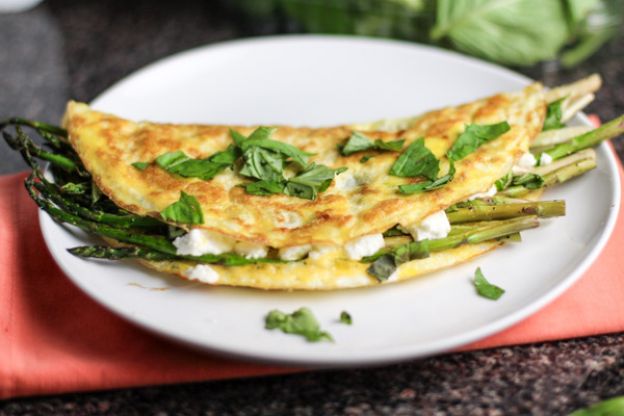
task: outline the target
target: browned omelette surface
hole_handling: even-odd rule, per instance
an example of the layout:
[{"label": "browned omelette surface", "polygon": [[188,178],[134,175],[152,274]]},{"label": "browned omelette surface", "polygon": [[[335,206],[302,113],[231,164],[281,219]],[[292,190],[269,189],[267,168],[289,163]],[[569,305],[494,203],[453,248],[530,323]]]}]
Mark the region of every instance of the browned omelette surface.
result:
[{"label": "browned omelette surface", "polygon": [[[85,104],[69,102],[64,121],[71,143],[102,191],[117,204],[136,214],[157,216],[165,207],[178,200],[181,190],[193,196],[200,202],[205,220],[201,227],[228,235],[237,240],[253,241],[277,248],[305,244],[341,244],[360,236],[382,232],[397,224],[406,225],[417,223],[428,215],[489,188],[495,180],[507,173],[518,158],[527,151],[530,142],[541,130],[546,107],[541,84],[535,84],[517,93],[501,94],[462,105],[430,112],[416,119],[407,130],[396,132],[366,132],[370,137],[386,140],[406,139],[406,145],[420,137],[425,137],[425,144],[438,158],[442,157],[468,123],[489,124],[507,120],[512,130],[486,144],[456,164],[457,172],[453,181],[443,188],[429,192],[408,196],[397,194],[397,187],[411,179],[389,176],[388,171],[398,154],[394,153],[380,153],[363,165],[360,161],[361,153],[342,158],[337,150],[337,145],[344,142],[352,132],[351,127],[309,128],[278,127],[272,138],[315,154],[309,160],[333,167],[347,166],[348,170],[337,177],[333,184],[314,201],[281,195],[265,196],[248,195],[239,185],[246,180],[228,169],[209,181],[175,176],[153,165],[142,172],[130,165],[135,162],[150,162],[163,153],[180,150],[195,158],[205,158],[225,148],[233,142],[228,133],[230,126],[182,125],[135,122],[93,110]],[[245,136],[253,131],[255,127],[233,127]],[[441,174],[448,169],[443,162]]]}]

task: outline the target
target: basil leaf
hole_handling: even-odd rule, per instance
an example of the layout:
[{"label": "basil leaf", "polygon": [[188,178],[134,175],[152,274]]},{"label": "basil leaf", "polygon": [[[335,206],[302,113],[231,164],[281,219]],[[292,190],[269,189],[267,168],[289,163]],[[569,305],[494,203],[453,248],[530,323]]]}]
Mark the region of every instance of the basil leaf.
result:
[{"label": "basil leaf", "polygon": [[340,322],[345,324],[348,325],[352,325],[352,318],[350,314],[346,311],[342,311],[340,314]]},{"label": "basil leaf", "polygon": [[383,234],[384,237],[406,236],[409,235],[398,228],[398,225],[395,226],[385,231]]},{"label": "basil leaf", "polygon": [[275,152],[258,147],[251,147],[246,150],[243,155],[244,162],[243,166],[239,172],[241,175],[267,181],[284,181],[283,173],[284,165],[282,156]]},{"label": "basil leaf", "polygon": [[478,294],[481,296],[491,300],[498,300],[505,292],[505,290],[497,286],[490,283],[485,277],[482,272],[480,268],[476,268],[475,274],[473,282]]},{"label": "basil leaf", "polygon": [[454,161],[459,161],[474,151],[479,147],[484,144],[499,137],[503,134],[510,130],[509,124],[505,121],[499,123],[488,125],[481,125],[471,124],[467,126],[463,133],[460,134],[447,153],[448,158]]},{"label": "basil leaf", "polygon": [[357,152],[371,150],[392,151],[396,152],[400,151],[405,141],[404,139],[386,142],[379,139],[374,141],[363,134],[358,132],[353,132],[345,144],[340,148],[342,156],[347,156]]},{"label": "basil leaf", "polygon": [[538,189],[544,186],[544,178],[540,175],[532,173],[527,173],[519,176],[514,176],[511,184],[515,186],[520,185],[528,189]]},{"label": "basil leaf", "polygon": [[341,148],[341,153],[343,156],[347,156],[357,152],[368,150],[374,148],[374,143],[371,139],[364,135],[358,132],[353,132],[345,144]]},{"label": "basil leaf", "polygon": [[500,192],[506,189],[512,184],[513,179],[513,175],[510,171],[509,173],[497,180],[495,183],[496,188],[498,192]]},{"label": "basil leaf", "polygon": [[367,162],[369,160],[375,156],[372,155],[364,155],[366,156],[362,156],[362,158],[358,161],[363,164]]},{"label": "basil leaf", "polygon": [[234,130],[230,128],[229,131],[231,137],[235,144],[240,147],[242,144],[247,138],[241,134]]},{"label": "basil leaf", "polygon": [[302,172],[289,180],[286,186],[286,194],[305,199],[315,200],[319,192],[323,192],[328,188],[335,176],[347,170],[347,168],[343,167],[336,169],[332,169],[324,165],[317,165],[313,163]]},{"label": "basil leaf", "polygon": [[566,97],[565,97],[550,103],[547,107],[546,114],[542,130],[545,131],[565,127],[565,124],[561,122],[562,114],[562,104]]},{"label": "basil leaf", "polygon": [[249,183],[244,186],[247,193],[254,195],[265,196],[275,194],[284,193],[284,184],[279,182],[274,182],[270,181],[260,180],[260,181]]},{"label": "basil leaf", "polygon": [[196,198],[182,191],[179,200],[165,208],[160,214],[163,219],[168,220],[182,224],[203,224],[204,220],[203,217],[203,213],[200,205]]},{"label": "basil leaf", "polygon": [[300,335],[305,337],[308,342],[333,341],[333,339],[329,333],[321,330],[318,322],[311,311],[307,307],[303,307],[290,314],[287,314],[278,310],[273,310],[268,313],[265,318],[265,329],[280,329],[283,333]]},{"label": "basil leaf", "polygon": [[395,152],[399,152],[402,148],[405,141],[405,139],[401,139],[393,141],[383,141],[379,139],[376,139],[374,145],[375,143],[375,149],[378,150],[382,150]]},{"label": "basil leaf", "polygon": [[380,282],[387,280],[395,271],[397,267],[395,260],[393,255],[389,254],[385,254],[376,259],[367,270],[368,273],[374,277]]},{"label": "basil leaf", "polygon": [[131,164],[132,166],[141,171],[145,170],[151,164],[148,162],[136,162]]},{"label": "basil leaf", "polygon": [[439,161],[428,148],[424,145],[424,138],[421,137],[408,146],[408,147],[397,159],[391,167],[389,174],[400,177],[416,177],[423,176],[432,181],[435,179],[439,171]]},{"label": "basil leaf", "polygon": [[263,127],[258,127],[248,138],[241,142],[240,147],[244,151],[252,147],[257,147],[279,153],[283,155],[287,158],[291,158],[296,163],[302,167],[306,167],[308,158],[310,154],[295,147],[287,143],[273,140],[269,138],[272,133],[275,129]]},{"label": "basil leaf", "polygon": [[456,172],[453,160],[449,158],[449,168],[448,172],[444,176],[440,177],[433,181],[430,180],[413,184],[399,185],[399,193],[406,195],[410,195],[433,190],[438,189],[452,181]]},{"label": "basil leaf", "polygon": [[158,166],[170,173],[189,178],[199,178],[204,180],[208,180],[213,178],[224,169],[233,165],[238,156],[237,149],[231,146],[225,150],[214,154],[206,159],[195,159],[191,158],[182,151],[168,152],[157,157],[155,161]]}]

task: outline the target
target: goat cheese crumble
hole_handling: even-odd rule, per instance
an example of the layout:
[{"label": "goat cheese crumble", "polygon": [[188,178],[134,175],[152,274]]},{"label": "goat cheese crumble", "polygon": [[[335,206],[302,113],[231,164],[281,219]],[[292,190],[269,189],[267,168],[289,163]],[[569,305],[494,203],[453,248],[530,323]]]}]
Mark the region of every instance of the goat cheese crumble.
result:
[{"label": "goat cheese crumble", "polygon": [[224,235],[206,230],[195,228],[184,235],[176,238],[172,243],[176,248],[176,254],[183,255],[200,256],[206,254],[212,254],[217,255],[232,251],[234,244],[234,240]]},{"label": "goat cheese crumble", "polygon": [[385,246],[385,242],[382,234],[371,234],[352,240],[345,245],[345,249],[349,258],[353,260],[359,260],[364,257],[372,255]]},{"label": "goat cheese crumble", "polygon": [[201,264],[187,269],[184,273],[190,280],[199,281],[205,283],[214,284],[218,282],[219,276],[217,272],[211,267],[208,265]]},{"label": "goat cheese crumble", "polygon": [[421,241],[427,239],[437,239],[446,237],[450,233],[451,227],[444,209],[428,216],[420,224],[404,227],[407,232],[409,232],[416,241]]}]

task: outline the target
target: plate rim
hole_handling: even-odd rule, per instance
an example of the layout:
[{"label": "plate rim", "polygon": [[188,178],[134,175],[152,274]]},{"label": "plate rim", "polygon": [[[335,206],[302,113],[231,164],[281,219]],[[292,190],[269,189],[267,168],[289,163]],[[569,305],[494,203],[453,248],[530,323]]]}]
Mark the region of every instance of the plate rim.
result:
[{"label": "plate rim", "polygon": [[[166,330],[120,308],[109,302],[72,275],[71,268],[66,265],[60,254],[53,249],[53,227],[58,225],[39,209],[39,225],[48,250],[57,264],[71,282],[94,301],[123,319],[140,328],[199,350],[218,354],[222,356],[268,363],[328,368],[347,367],[367,365],[379,365],[420,358],[452,351],[458,348],[495,334],[516,324],[527,318],[553,301],[580,279],[595,261],[604,248],[613,232],[618,217],[621,200],[621,181],[616,156],[607,143],[602,143],[596,150],[605,157],[612,186],[610,192],[612,203],[609,209],[609,215],[594,246],[588,250],[578,267],[536,300],[496,320],[472,330],[430,342],[423,348],[410,344],[385,349],[382,355],[372,354],[368,351],[351,356],[338,358],[328,357],[323,359],[287,356],[276,353],[269,354],[265,352],[257,353],[241,347],[235,348],[206,344],[185,335]],[[135,71],[108,87],[92,100],[93,105],[97,107],[97,103],[143,74],[163,64],[172,62],[181,58],[187,58],[197,53],[209,53],[221,48],[253,46],[255,44],[308,41],[349,41],[359,43],[373,42],[378,44],[401,45],[417,49],[423,49],[441,55],[446,55],[464,60],[473,65],[485,68],[524,83],[535,81],[507,68],[444,49],[404,41],[345,35],[274,35],[231,40],[195,47],[157,60]],[[579,114],[579,118],[583,124],[592,125],[584,114]]]}]

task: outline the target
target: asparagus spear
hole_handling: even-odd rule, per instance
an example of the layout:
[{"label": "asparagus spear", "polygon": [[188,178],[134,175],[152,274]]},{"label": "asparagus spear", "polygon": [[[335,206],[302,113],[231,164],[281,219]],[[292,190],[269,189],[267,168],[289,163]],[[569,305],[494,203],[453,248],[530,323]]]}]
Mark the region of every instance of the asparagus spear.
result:
[{"label": "asparagus spear", "polygon": [[68,249],[68,252],[79,257],[115,260],[127,258],[140,258],[148,260],[159,261],[174,260],[179,257],[140,247],[117,247],[117,248],[105,246],[81,246]]},{"label": "asparagus spear", "polygon": [[[596,167],[596,158],[589,158],[575,161],[574,163],[564,166],[542,176],[543,180],[544,180],[543,187],[548,187],[565,182],[575,177],[579,176]],[[504,196],[513,197],[519,197],[527,194],[532,191],[522,186],[513,186],[499,193]]]},{"label": "asparagus spear", "polygon": [[450,235],[442,239],[417,241],[387,250],[382,250],[374,255],[361,260],[365,262],[373,262],[367,271],[380,281],[387,280],[400,264],[416,259],[428,257],[431,252],[447,250],[465,244],[475,244],[515,234],[526,229],[535,228],[540,225],[536,216],[526,216],[504,221],[498,221],[494,224],[454,235]]},{"label": "asparagus spear", "polygon": [[[69,172],[75,172],[82,176],[90,176],[75,161],[63,155],[47,151],[34,143],[23,131],[18,125],[16,128],[16,133],[17,137],[12,136],[6,132],[2,133],[5,140],[11,148],[20,152],[28,165],[32,168],[34,168],[32,158],[33,157],[48,161],[52,164]],[[27,151],[31,157],[27,157],[24,152]]]},{"label": "asparagus spear", "polygon": [[464,208],[457,208],[447,214],[448,219],[451,224],[476,221],[482,221],[502,219],[507,219],[521,216],[536,215],[539,217],[549,217],[565,215],[565,201],[542,201],[538,202],[532,202],[516,203],[493,205],[475,205]]},{"label": "asparagus spear", "polygon": [[558,144],[544,152],[550,156],[555,160],[587,148],[595,146],[604,140],[607,140],[618,136],[624,133],[624,114],[604,124],[600,127],[575,137],[566,142]]},{"label": "asparagus spear", "polygon": [[64,210],[88,220],[104,224],[113,225],[122,228],[142,227],[143,228],[161,228],[167,225],[153,218],[140,216],[132,214],[119,215],[108,213],[91,208],[86,208],[62,196],[60,189],[41,176],[36,174],[40,181],[33,184],[41,194]]},{"label": "asparagus spear", "polygon": [[37,130],[42,131],[59,136],[66,138],[68,134],[66,129],[48,123],[26,119],[18,117],[13,117],[0,123],[0,130],[10,125],[19,126],[27,126]]}]

